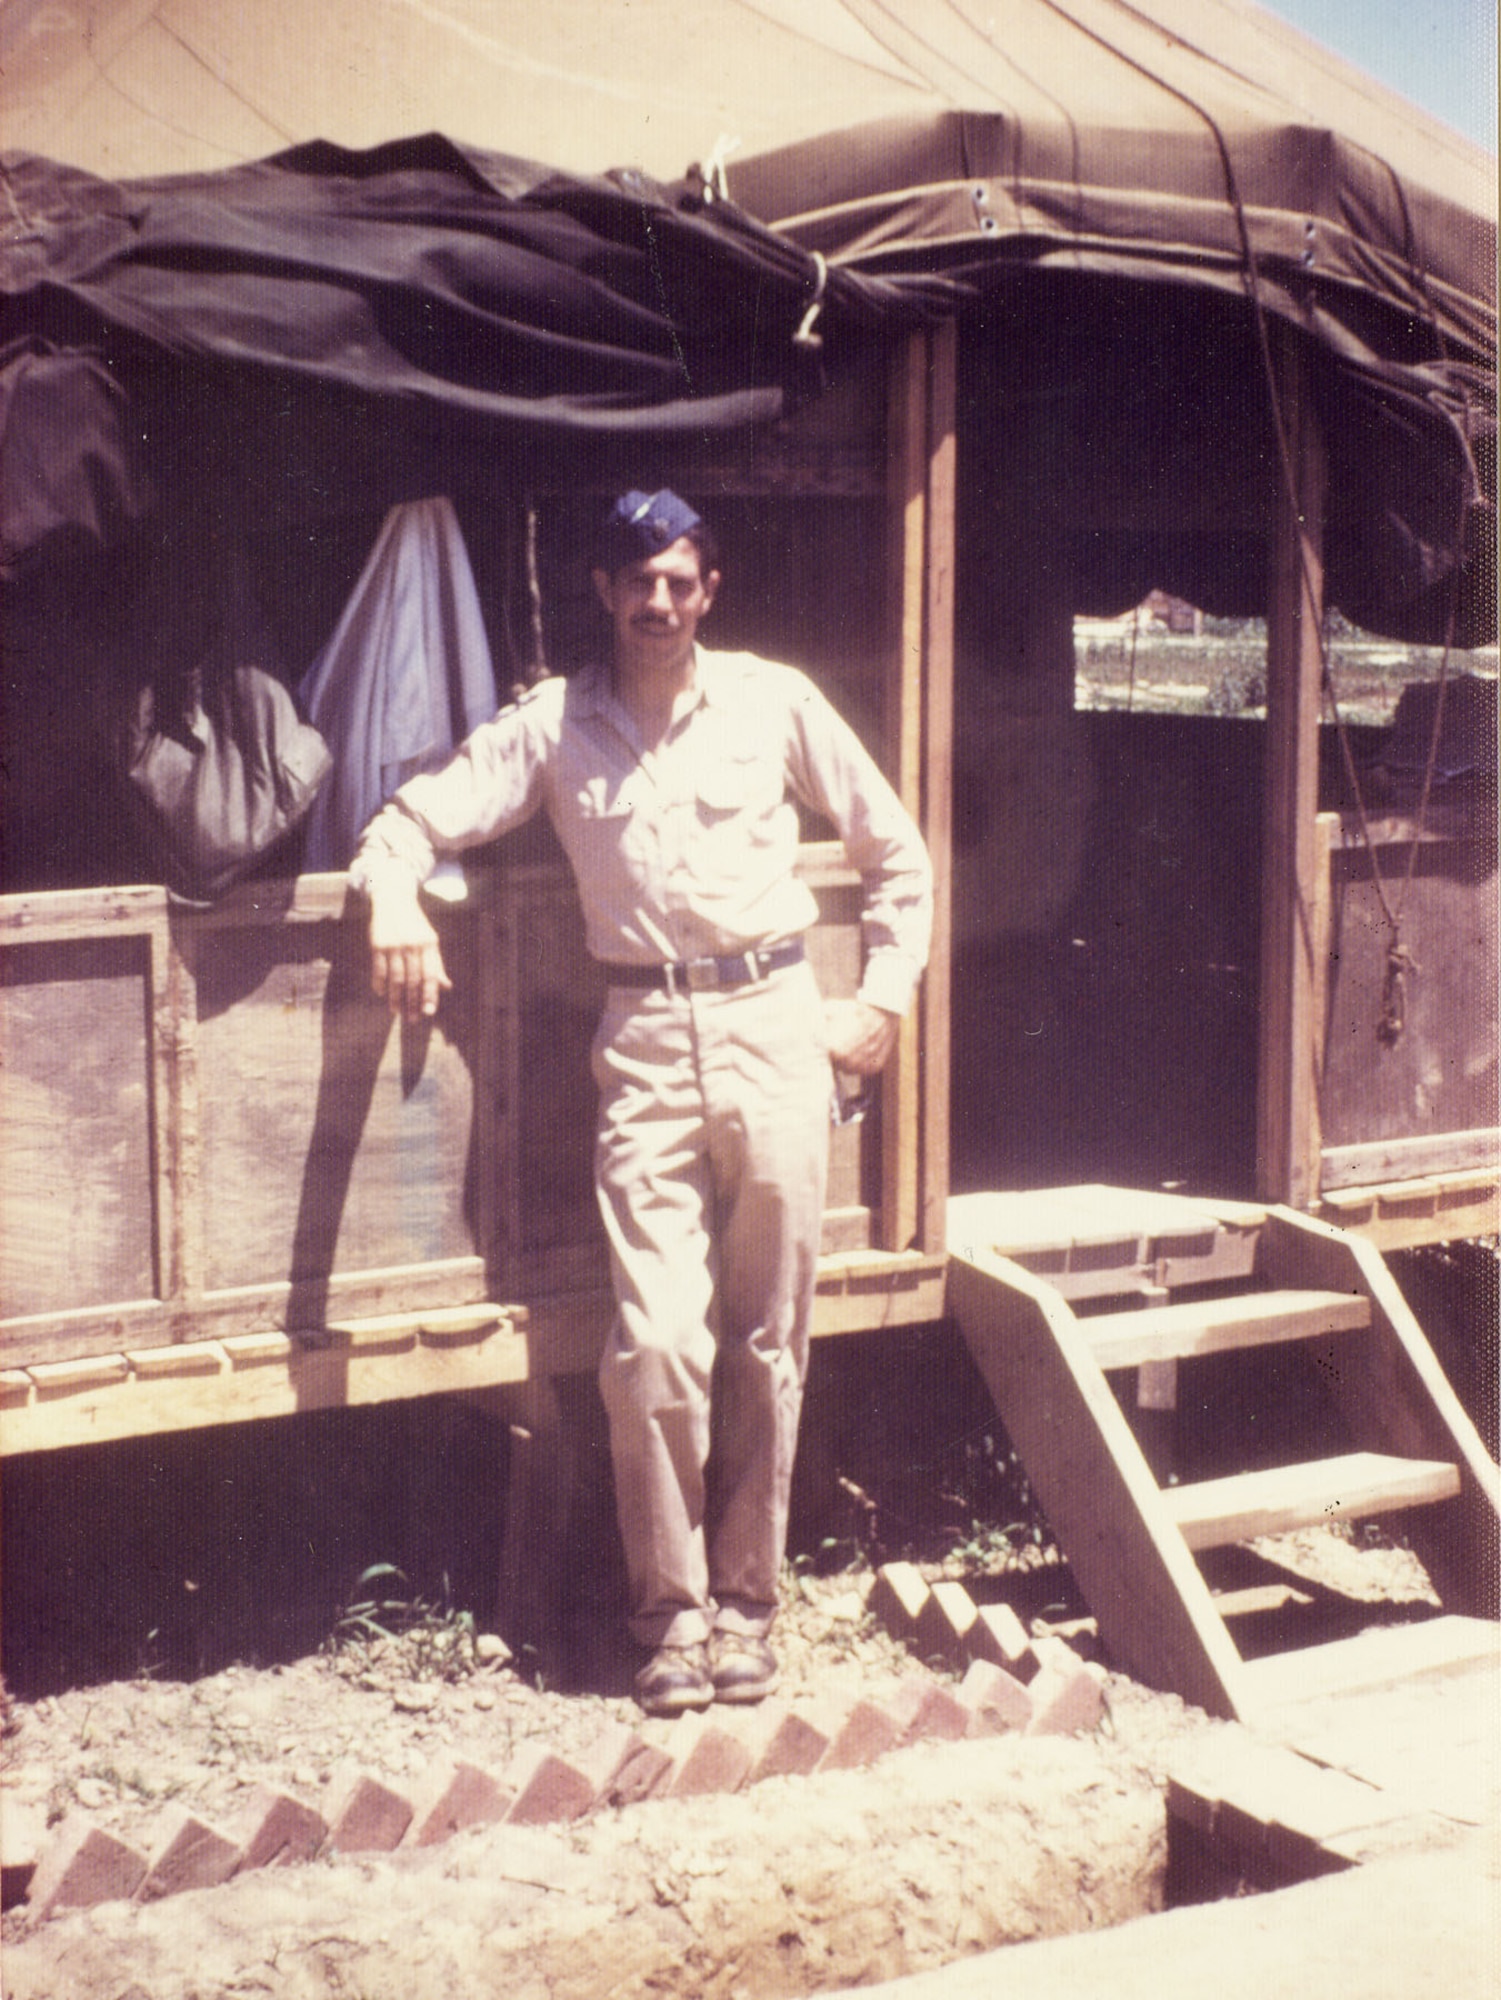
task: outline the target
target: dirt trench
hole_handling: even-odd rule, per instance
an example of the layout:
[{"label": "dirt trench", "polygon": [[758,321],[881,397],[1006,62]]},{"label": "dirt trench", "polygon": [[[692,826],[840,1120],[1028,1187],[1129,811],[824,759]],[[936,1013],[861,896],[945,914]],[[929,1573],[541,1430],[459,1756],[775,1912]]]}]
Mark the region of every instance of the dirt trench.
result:
[{"label": "dirt trench", "polygon": [[649,1801],[555,1832],[502,1827],[455,1837],[435,1854],[269,1871],[152,1906],[112,1904],[42,1926],[12,1943],[5,1961],[5,2000],[213,2000],[264,1992],[283,2000],[420,2000],[455,1993],[490,2000],[784,2000],[917,1973],[1004,1944],[1113,1925],[1161,1907],[1166,1860],[1165,1814],[1159,1791],[1144,1772],[1107,1762],[1094,1741],[1003,1739],[916,1747],[865,1770],[768,1781],[751,1793],[695,1800]]}]

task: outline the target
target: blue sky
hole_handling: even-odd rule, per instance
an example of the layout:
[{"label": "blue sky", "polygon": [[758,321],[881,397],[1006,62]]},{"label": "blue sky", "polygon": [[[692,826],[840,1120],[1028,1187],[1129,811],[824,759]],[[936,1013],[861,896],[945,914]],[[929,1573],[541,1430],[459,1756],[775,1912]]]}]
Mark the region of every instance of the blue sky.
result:
[{"label": "blue sky", "polygon": [[1497,147],[1496,76],[1496,0],[1262,0],[1262,5],[1495,153]]}]

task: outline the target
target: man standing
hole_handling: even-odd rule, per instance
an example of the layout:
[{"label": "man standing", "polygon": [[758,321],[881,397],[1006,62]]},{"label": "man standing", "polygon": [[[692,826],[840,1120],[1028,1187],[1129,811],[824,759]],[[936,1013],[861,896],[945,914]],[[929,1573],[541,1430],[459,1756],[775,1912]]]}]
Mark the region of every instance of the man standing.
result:
[{"label": "man standing", "polygon": [[[592,1057],[601,1099],[596,1175],[618,1309],[600,1368],[629,1583],[631,1633],[651,1655],[635,1680],[640,1705],[655,1715],[763,1698],[778,1681],[771,1646],[822,1223],[832,1065],[869,1076],[885,1064],[927,958],[932,877],[919,832],[859,740],[801,672],[746,654],[705,652],[696,637],[721,580],[712,535],[688,503],[668,491],[623,495],[606,517],[592,578],[611,626],[611,660],[543,684],[475,731],[444,770],[409,781],[367,827],[351,877],[369,896],[373,987],[410,1020],[433,1014],[448,980],[417,890],[438,857],[491,839],[545,807],[576,876],[590,952],[605,965],[610,983]],[[857,999],[821,1003],[802,946],[817,904],[797,875],[798,801],[832,821],[864,883],[865,967]]]}]

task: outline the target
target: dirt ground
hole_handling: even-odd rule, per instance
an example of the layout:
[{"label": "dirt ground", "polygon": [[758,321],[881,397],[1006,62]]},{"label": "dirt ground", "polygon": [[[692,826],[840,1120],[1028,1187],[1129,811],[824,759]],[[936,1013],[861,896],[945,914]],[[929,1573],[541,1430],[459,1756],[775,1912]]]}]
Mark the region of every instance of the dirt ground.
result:
[{"label": "dirt ground", "polygon": [[941,1971],[867,1989],[872,2000],[991,2000],[1002,1991],[1008,2000],[1094,2000],[1198,2000],[1211,1979],[1215,2000],[1303,2000],[1303,1996],[1337,1996],[1337,2000],[1442,2000],[1495,1994],[1501,1965],[1501,1839],[1492,1827],[1441,1853],[1407,1854],[1261,1896],[1175,1910],[1104,1933],[1088,1932],[1019,1946],[1006,1952],[1000,1968],[993,1955],[959,1961]]},{"label": "dirt ground", "polygon": [[[1110,1674],[1105,1722],[1090,1737],[915,1748],[838,1780],[775,1780],[735,1799],[651,1802],[517,1844],[517,1829],[458,1836],[426,1861],[384,1858],[272,1871],[145,1909],[117,1905],[28,1927],[23,1909],[6,1918],[6,2000],[211,2000],[258,1992],[309,2000],[404,1994],[674,1995],[756,2000],[894,1978],[1006,1942],[1116,1922],[1162,1901],[1164,1873],[1162,1789],[1167,1762],[1186,1740],[1220,1726],[1177,1700]],[[270,1782],[317,1806],[356,1768],[402,1788],[445,1754],[497,1768],[525,1742],[582,1752],[610,1720],[641,1722],[622,1683],[596,1693],[539,1688],[462,1620],[434,1616],[402,1641],[381,1641],[347,1619],[342,1645],[262,1668],[234,1666],[187,1681],[140,1675],[13,1702],[0,1748],[0,1809],[11,1826],[52,1822],[78,1808],[148,1850],[154,1821],[171,1805],[230,1827],[254,1786]],[[889,1692],[914,1671],[950,1671],[915,1659],[864,1614],[870,1568],[857,1564],[826,1576],[789,1572],[778,1633],[786,1696],[795,1703]],[[1258,1551],[1322,1597],[1385,1612],[1429,1597],[1423,1572],[1404,1552],[1317,1530]],[[993,1545],[924,1566],[1022,1608],[1068,1606],[1067,1574],[1044,1552]],[[990,1856],[990,1880],[1010,1884],[1010,1899],[983,1891],[964,1857]]]},{"label": "dirt ground", "polygon": [[[149,1853],[160,1817],[184,1806],[229,1833],[255,1786],[272,1785],[318,1808],[357,1770],[404,1791],[445,1756],[499,1770],[525,1744],[583,1753],[609,1723],[643,1725],[631,1699],[608,1495],[596,1481],[567,1548],[570,1657],[545,1671],[492,1640],[507,1464],[489,1417],[436,1400],[22,1459],[6,1467],[4,1660],[13,1698],[0,1741],[0,1822],[10,1843],[80,1810]],[[735,1798],[648,1802],[558,1830],[501,1827],[458,1836],[433,1852],[271,1870],[143,1908],[120,1904],[31,1926],[22,1907],[4,1919],[5,2000],[378,2000],[455,1993],[583,2000],[781,2000],[935,1971],[1012,1941],[1116,1924],[1141,1909],[1237,1893],[1233,1875],[1163,1857],[1165,1772],[1180,1755],[1225,1725],[1111,1671],[1102,1726],[1079,1740],[1029,1738],[902,1750],[864,1772],[764,1783]],[[1043,1625],[1070,1631],[1085,1610],[955,1335],[936,1328],[868,1354],[852,1339],[815,1356],[776,1643],[793,1706],[887,1694],[914,1672],[953,1675],[942,1662],[917,1660],[864,1612],[876,1565],[899,1556]],[[1226,1586],[1280,1579],[1326,1628],[1421,1613],[1433,1600],[1415,1560],[1363,1531],[1319,1530],[1236,1552]],[[421,1614],[400,1642],[381,1640],[350,1607],[391,1597]],[[1245,1630],[1243,1649],[1287,1642],[1282,1630]]]}]

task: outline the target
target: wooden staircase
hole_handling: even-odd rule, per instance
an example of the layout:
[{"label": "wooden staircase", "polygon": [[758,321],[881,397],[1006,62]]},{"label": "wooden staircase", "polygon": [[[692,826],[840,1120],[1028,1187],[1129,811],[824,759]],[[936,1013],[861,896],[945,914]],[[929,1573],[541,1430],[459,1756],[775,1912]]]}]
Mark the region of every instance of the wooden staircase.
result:
[{"label": "wooden staircase", "polygon": [[[1300,1696],[1384,1676],[1497,1652],[1497,1586],[1499,1474],[1381,1258],[1370,1244],[1292,1211],[1090,1186],[1036,1192],[958,1196],[948,1204],[948,1301],[1115,1662],[1142,1682],[1172,1691],[1215,1714],[1247,1721]],[[1358,1637],[1257,1659],[1243,1659],[1198,1559],[1202,1552],[1340,1518],[1380,1516],[1422,1559],[1445,1613],[1372,1650]],[[1259,1369],[1245,1438],[1214,1436],[1224,1476],[1178,1484],[1164,1465],[1165,1419],[1211,1356],[1245,1355],[1217,1366]],[[1299,1342],[1349,1436],[1338,1455],[1266,1466],[1263,1433],[1308,1382],[1265,1350]]]}]

